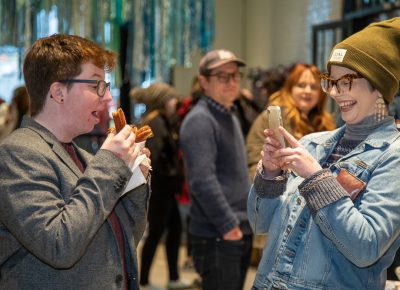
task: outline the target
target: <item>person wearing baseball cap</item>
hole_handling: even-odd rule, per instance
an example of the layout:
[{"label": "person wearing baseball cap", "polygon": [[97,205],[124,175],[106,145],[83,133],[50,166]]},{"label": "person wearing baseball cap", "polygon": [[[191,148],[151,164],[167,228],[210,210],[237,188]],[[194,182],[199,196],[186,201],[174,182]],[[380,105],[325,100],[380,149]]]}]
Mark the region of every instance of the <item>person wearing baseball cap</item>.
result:
[{"label": "person wearing baseball cap", "polygon": [[223,65],[231,62],[236,63],[239,67],[244,66],[246,65],[244,61],[238,58],[231,52],[227,50],[223,50],[221,49],[219,50],[214,50],[207,53],[201,60],[199,66],[199,70],[201,75],[207,75],[211,72],[210,71]]},{"label": "person wearing baseball cap", "polygon": [[191,110],[183,121],[180,132],[180,141],[191,200],[190,221],[189,231],[192,239],[192,255],[196,271],[202,276],[202,290],[242,289],[248,267],[250,263],[252,234],[246,213],[246,205],[247,197],[250,186],[248,182],[244,140],[239,121],[233,111],[233,103],[239,94],[242,75],[240,68],[245,66],[245,62],[227,50],[214,50],[207,53],[200,61],[198,79],[204,95]]},{"label": "person wearing baseball cap", "polygon": [[400,245],[400,202],[398,170],[400,155],[400,136],[393,117],[388,116],[387,109],[399,89],[400,71],[400,17],[388,20],[374,23],[339,43],[334,47],[327,63],[328,74],[322,75],[321,84],[325,92],[331,96],[338,106],[345,124],[337,130],[309,134],[298,141],[283,128],[278,129],[290,146],[282,148],[270,129],[265,130],[265,141],[257,171],[248,199],[248,215],[255,233],[268,233],[268,238],[252,289],[339,289],[343,290],[360,289],[384,289],[387,277],[386,270],[391,264]]}]

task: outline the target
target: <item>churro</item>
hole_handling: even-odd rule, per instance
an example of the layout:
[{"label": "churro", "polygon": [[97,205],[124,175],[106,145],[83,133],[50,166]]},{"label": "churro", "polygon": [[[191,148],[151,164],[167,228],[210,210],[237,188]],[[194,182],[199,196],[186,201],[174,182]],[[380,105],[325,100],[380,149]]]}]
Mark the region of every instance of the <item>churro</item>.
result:
[{"label": "churro", "polygon": [[[149,138],[153,137],[154,135],[152,130],[149,125],[145,125],[139,128],[134,125],[130,125],[132,129],[132,131],[136,136],[135,142],[137,143],[145,141]],[[125,125],[127,124],[124,112],[120,107],[117,111],[112,113],[113,121],[114,119],[115,128],[108,128],[108,133],[116,131],[117,133],[124,128]]]}]

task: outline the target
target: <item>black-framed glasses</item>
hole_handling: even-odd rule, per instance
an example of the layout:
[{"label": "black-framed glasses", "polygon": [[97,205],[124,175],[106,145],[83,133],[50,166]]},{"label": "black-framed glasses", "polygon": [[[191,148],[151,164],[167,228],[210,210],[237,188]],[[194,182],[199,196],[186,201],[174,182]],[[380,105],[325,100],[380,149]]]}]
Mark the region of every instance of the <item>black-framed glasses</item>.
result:
[{"label": "black-framed glasses", "polygon": [[231,79],[235,81],[235,82],[239,82],[242,78],[243,77],[243,73],[242,72],[228,73],[222,72],[218,72],[220,73],[210,74],[209,74],[205,76],[211,77],[215,76],[219,82],[224,83],[228,83]]},{"label": "black-framed glasses", "polygon": [[107,88],[111,87],[110,86],[110,82],[107,82],[103,80],[95,80],[77,79],[64,79],[66,80],[61,80],[58,82],[67,83],[79,83],[96,84],[96,87],[97,93],[99,97],[103,97],[105,95]]},{"label": "black-framed glasses", "polygon": [[322,90],[326,93],[330,93],[331,89],[335,86],[338,93],[342,93],[351,91],[353,80],[355,79],[364,78],[358,74],[352,73],[354,74],[346,74],[335,80],[330,77],[329,74],[325,73],[320,75],[321,79],[321,84]]}]

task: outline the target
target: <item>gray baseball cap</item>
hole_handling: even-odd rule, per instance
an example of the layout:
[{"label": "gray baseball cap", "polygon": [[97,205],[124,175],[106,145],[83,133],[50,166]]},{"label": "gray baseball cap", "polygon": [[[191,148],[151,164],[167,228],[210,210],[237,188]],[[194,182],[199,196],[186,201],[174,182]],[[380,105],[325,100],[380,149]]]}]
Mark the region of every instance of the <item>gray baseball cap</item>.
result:
[{"label": "gray baseball cap", "polygon": [[228,63],[233,62],[237,63],[238,66],[244,66],[247,64],[241,59],[236,57],[231,51],[219,49],[220,50],[214,50],[207,53],[201,60],[199,66],[199,71],[201,75],[206,75],[211,70],[221,66]]}]

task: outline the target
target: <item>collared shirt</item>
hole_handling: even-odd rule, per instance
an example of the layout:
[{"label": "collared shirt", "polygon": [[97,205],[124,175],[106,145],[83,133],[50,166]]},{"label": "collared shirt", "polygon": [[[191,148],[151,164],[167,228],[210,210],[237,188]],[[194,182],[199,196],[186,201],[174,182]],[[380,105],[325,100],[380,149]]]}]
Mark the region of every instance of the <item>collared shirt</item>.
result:
[{"label": "collared shirt", "polygon": [[203,97],[208,104],[217,110],[223,113],[229,114],[233,113],[233,112],[236,108],[237,107],[233,104],[229,109],[220,104],[210,97],[206,96]]}]

